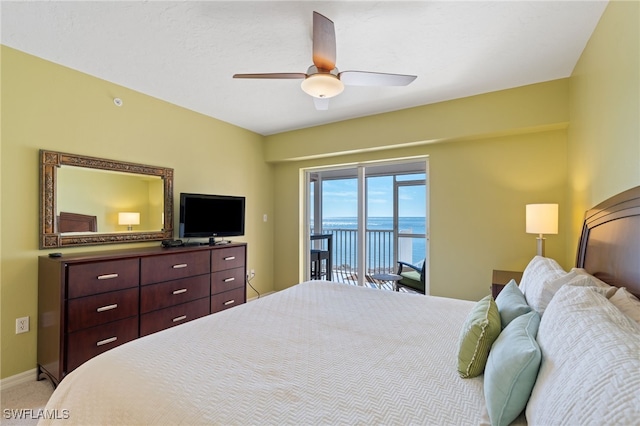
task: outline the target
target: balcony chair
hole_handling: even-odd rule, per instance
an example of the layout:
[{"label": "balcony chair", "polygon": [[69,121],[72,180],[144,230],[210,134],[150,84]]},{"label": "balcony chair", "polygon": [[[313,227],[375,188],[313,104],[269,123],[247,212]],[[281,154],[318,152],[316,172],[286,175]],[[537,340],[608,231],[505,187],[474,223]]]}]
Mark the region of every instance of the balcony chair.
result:
[{"label": "balcony chair", "polygon": [[425,259],[417,265],[413,265],[402,261],[398,261],[398,269],[397,274],[402,276],[395,287],[396,291],[399,291],[399,287],[403,287],[422,294],[425,294]]},{"label": "balcony chair", "polygon": [[312,249],[310,256],[311,268],[310,275],[310,279],[315,280],[320,280],[325,279],[330,281],[332,279],[331,272],[332,269],[331,264],[331,252],[326,250],[322,250]]}]

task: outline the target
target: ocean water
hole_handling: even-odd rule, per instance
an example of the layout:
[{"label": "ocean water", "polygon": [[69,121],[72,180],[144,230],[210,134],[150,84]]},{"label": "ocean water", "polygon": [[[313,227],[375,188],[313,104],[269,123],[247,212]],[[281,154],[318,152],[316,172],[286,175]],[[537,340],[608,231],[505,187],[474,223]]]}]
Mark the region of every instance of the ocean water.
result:
[{"label": "ocean water", "polygon": [[[383,270],[395,270],[396,266],[393,262],[393,217],[370,217],[367,221],[367,269],[377,272]],[[322,225],[323,233],[333,233],[333,265],[355,268],[357,256],[357,238],[355,230],[357,230],[357,217],[334,217],[332,218],[324,218]],[[426,238],[402,238],[399,243],[399,259],[415,264],[423,260],[426,256]],[[425,217],[399,217],[399,229],[400,233],[420,234],[425,235],[426,223]],[[389,231],[387,232],[368,232],[370,231]]]},{"label": "ocean water", "polygon": [[[408,230],[412,230],[412,233],[421,234],[425,234],[426,224],[426,217],[399,217],[399,228],[401,232]],[[357,229],[357,218],[353,217],[336,217],[332,218],[323,218],[323,222],[322,225],[323,229]],[[369,230],[393,230],[393,217],[371,217],[367,219],[367,224],[366,228]]]}]

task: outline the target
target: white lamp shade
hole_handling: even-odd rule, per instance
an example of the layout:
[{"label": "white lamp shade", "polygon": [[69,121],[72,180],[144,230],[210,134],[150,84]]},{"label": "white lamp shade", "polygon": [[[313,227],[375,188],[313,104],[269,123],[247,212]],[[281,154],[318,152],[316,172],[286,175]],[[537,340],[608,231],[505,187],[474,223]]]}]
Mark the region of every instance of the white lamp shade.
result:
[{"label": "white lamp shade", "polygon": [[528,204],[526,207],[526,232],[534,234],[558,234],[558,204]]},{"label": "white lamp shade", "polygon": [[140,213],[138,212],[119,212],[118,215],[118,224],[121,225],[139,225],[140,223]]},{"label": "white lamp shade", "polygon": [[344,85],[334,74],[322,73],[320,74],[313,74],[306,78],[301,84],[302,89],[308,94],[317,98],[331,98],[341,93],[344,89]]}]

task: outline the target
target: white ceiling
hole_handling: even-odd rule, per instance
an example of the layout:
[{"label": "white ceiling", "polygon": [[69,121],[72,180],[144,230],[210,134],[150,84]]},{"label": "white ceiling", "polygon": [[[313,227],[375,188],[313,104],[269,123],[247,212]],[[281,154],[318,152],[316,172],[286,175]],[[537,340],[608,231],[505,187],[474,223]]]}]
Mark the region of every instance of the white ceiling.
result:
[{"label": "white ceiling", "polygon": [[[607,1],[513,1],[345,1],[339,2],[317,1],[197,1],[21,2],[1,1],[1,40],[3,44],[264,135],[556,79],[569,76],[606,6]],[[300,90],[300,80],[232,80],[233,73],[274,72],[305,72],[311,64],[312,13],[315,9],[334,21],[337,41],[337,66],[341,71],[358,70],[418,75],[417,80],[407,87],[347,87],[341,95],[331,99],[329,111],[316,111],[310,97]]]}]

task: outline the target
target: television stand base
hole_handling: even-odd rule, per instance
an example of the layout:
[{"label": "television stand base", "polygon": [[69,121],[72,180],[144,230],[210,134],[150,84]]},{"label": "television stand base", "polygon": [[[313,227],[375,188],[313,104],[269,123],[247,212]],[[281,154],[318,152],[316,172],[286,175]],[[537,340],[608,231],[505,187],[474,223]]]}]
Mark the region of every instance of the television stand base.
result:
[{"label": "television stand base", "polygon": [[203,244],[199,242],[187,242],[183,244],[185,245],[183,246],[199,246]]},{"label": "television stand base", "polygon": [[221,245],[230,244],[231,242],[232,241],[226,240],[222,240],[216,241],[215,237],[211,237],[210,239],[209,237],[209,245]]}]

